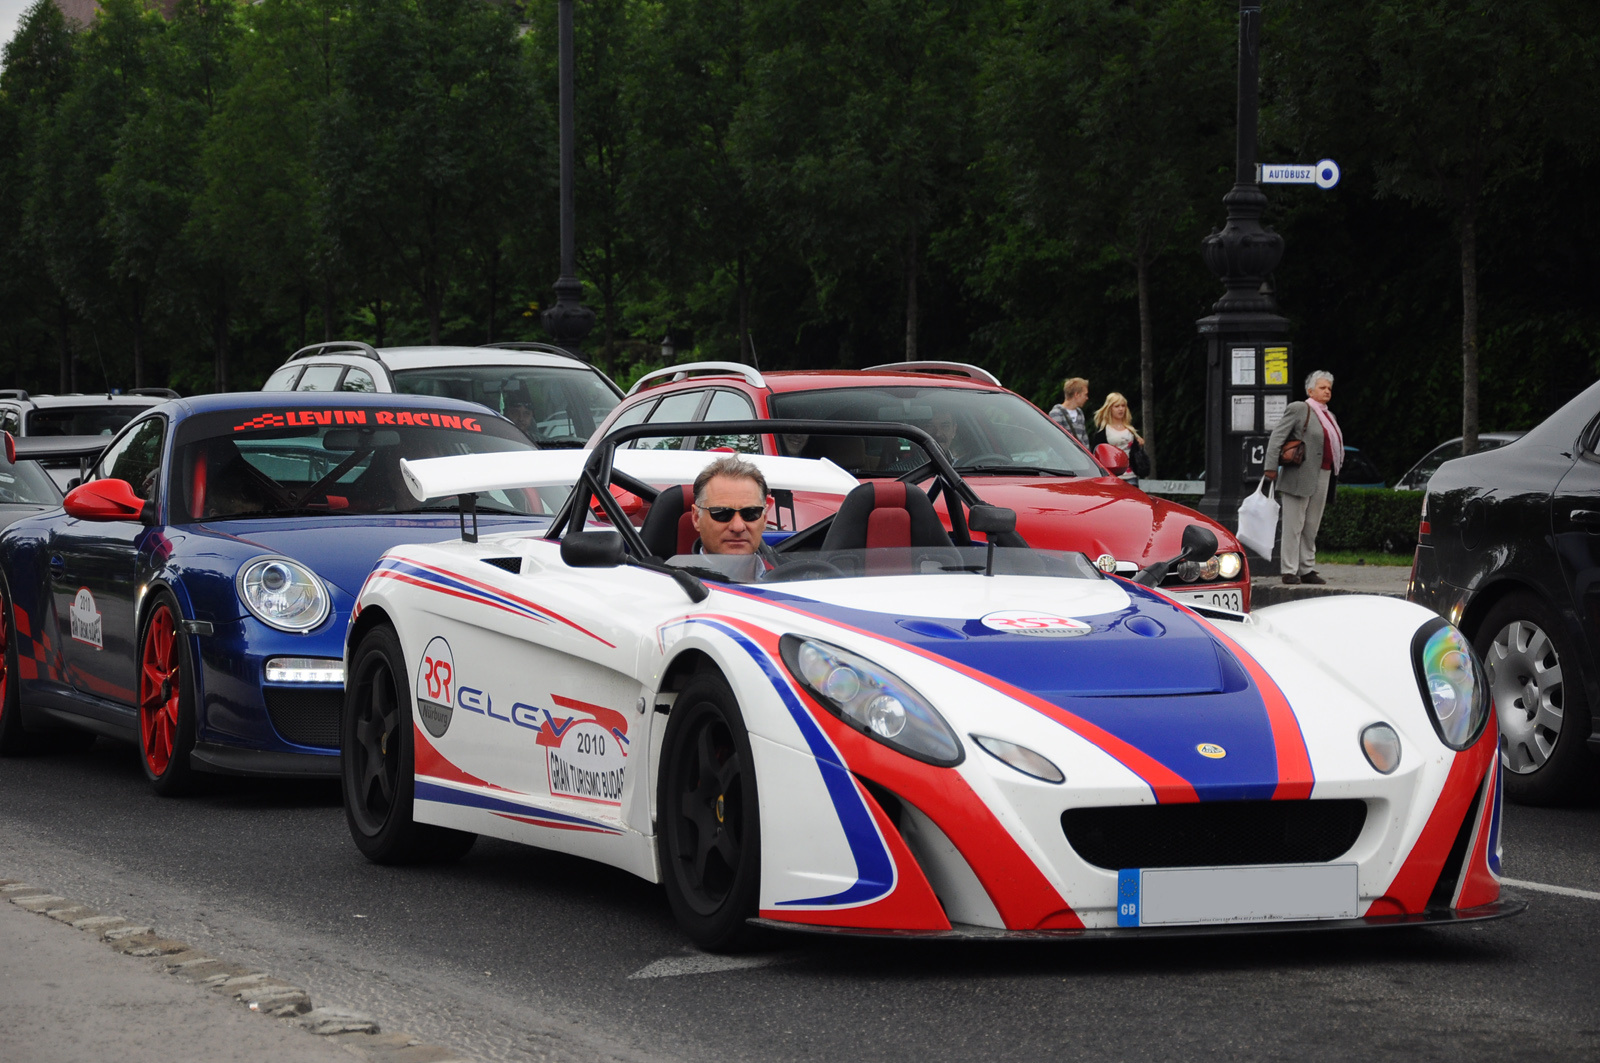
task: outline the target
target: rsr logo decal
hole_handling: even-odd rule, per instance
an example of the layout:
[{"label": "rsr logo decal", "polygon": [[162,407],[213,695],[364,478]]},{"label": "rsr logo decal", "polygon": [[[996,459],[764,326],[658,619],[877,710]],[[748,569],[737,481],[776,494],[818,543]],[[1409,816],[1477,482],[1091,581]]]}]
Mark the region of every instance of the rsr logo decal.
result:
[{"label": "rsr logo decal", "polygon": [[415,688],[418,702],[418,712],[424,727],[435,738],[442,737],[448,729],[452,718],[456,692],[454,685],[455,670],[452,653],[448,642],[442,637],[434,637],[427,644],[420,664]]}]

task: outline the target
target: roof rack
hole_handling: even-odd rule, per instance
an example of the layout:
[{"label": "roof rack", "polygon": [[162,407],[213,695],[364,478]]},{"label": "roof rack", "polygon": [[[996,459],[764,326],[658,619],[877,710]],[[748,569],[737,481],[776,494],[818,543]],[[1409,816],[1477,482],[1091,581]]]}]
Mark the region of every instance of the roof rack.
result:
[{"label": "roof rack", "polygon": [[182,396],[174,389],[155,387],[141,387],[126,390],[123,394],[135,396],[158,397],[169,399],[178,399]]},{"label": "roof rack", "polygon": [[643,375],[637,380],[627,394],[631,395],[641,390],[647,382],[668,377],[674,382],[688,378],[692,374],[702,373],[739,376],[754,387],[763,388],[767,386],[761,373],[749,365],[731,362],[705,361],[666,367]]},{"label": "roof rack", "polygon": [[383,364],[383,359],[377,350],[370,345],[360,341],[348,340],[330,341],[309,345],[294,352],[286,361],[292,361],[313,356],[324,351],[345,353],[360,356],[364,356]]},{"label": "roof rack", "polygon": [[867,371],[899,371],[950,375],[979,380],[999,386],[1003,386],[998,378],[986,370],[972,364],[949,361],[922,360],[888,363],[867,367]]},{"label": "roof rack", "polygon": [[587,360],[572,352],[551,344],[534,341],[502,341],[477,345],[481,349],[498,349],[552,354],[565,357],[588,364]]},{"label": "roof rack", "polygon": [[0,389],[0,398],[6,398],[22,400],[26,400],[30,398],[29,394],[26,390],[20,389]]}]

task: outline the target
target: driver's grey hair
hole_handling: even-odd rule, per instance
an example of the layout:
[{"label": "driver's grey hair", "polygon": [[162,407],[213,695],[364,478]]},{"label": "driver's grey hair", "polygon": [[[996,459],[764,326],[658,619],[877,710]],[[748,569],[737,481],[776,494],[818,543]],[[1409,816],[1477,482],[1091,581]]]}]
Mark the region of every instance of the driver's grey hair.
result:
[{"label": "driver's grey hair", "polygon": [[1311,372],[1307,377],[1305,381],[1305,389],[1308,393],[1316,386],[1318,381],[1324,379],[1331,384],[1335,381],[1332,373],[1325,370],[1318,369]]},{"label": "driver's grey hair", "polygon": [[731,454],[713,461],[702,470],[696,478],[693,485],[695,505],[701,505],[705,488],[712,479],[718,476],[749,480],[755,483],[759,489],[761,497],[764,501],[770,492],[763,474],[755,464],[744,459],[735,454]]}]

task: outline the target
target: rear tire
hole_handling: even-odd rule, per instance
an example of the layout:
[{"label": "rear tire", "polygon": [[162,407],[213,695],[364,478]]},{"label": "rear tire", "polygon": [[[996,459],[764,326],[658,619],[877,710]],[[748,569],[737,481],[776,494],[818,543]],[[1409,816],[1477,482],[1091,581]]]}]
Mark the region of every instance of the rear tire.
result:
[{"label": "rear tire", "polygon": [[341,781],[347,824],[355,844],[369,860],[381,864],[454,861],[465,855],[476,841],[476,834],[413,821],[415,775],[412,700],[403,653],[394,629],[385,625],[373,628],[361,640],[352,656],[340,733]]},{"label": "rear tire", "polygon": [[20,691],[18,685],[18,658],[13,620],[14,616],[8,588],[0,582],[0,638],[3,642],[3,651],[0,655],[0,695],[0,756],[19,756],[28,753],[32,747],[31,736],[23,729],[20,707]]},{"label": "rear tire", "polygon": [[666,892],[675,917],[697,946],[708,951],[725,952],[746,949],[759,942],[759,933],[746,921],[757,914],[760,867],[760,831],[758,799],[751,744],[732,692],[721,675],[704,675],[694,678],[674,701],[663,742],[658,797],[658,848]]},{"label": "rear tire", "polygon": [[160,590],[145,619],[139,641],[138,707],[140,763],[153,790],[160,796],[180,796],[193,791],[196,781],[189,755],[195,744],[195,682],[188,636],[181,631],[179,605],[170,591]]},{"label": "rear tire", "polygon": [[1597,760],[1586,747],[1591,724],[1579,659],[1555,611],[1534,595],[1518,592],[1495,603],[1479,626],[1473,643],[1483,661],[1498,719],[1505,794],[1517,803],[1547,806],[1575,800],[1593,785]]}]

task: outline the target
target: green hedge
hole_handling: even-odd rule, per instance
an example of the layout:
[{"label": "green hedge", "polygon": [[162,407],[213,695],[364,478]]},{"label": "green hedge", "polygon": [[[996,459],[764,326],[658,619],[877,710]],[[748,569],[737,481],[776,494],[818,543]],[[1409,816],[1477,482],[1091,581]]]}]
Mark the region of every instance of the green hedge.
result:
[{"label": "green hedge", "polygon": [[1340,487],[1333,502],[1325,510],[1316,543],[1319,550],[1380,550],[1391,553],[1405,553],[1415,548],[1424,491],[1397,491],[1388,489]]}]

